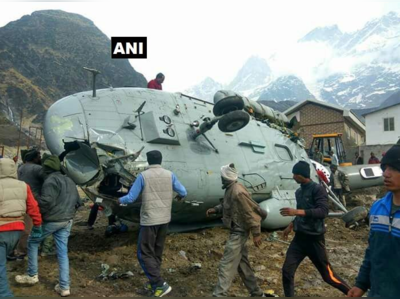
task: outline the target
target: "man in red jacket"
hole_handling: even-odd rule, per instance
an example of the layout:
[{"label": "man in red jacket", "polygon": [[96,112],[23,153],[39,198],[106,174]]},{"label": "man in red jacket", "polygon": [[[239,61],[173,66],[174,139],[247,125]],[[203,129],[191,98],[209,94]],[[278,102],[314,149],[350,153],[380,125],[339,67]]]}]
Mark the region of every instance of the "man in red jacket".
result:
[{"label": "man in red jacket", "polygon": [[2,158],[0,161],[0,297],[12,297],[13,295],[8,284],[6,263],[7,257],[15,248],[20,237],[21,232],[24,231],[24,216],[26,213],[32,218],[34,226],[32,230],[31,235],[36,237],[41,235],[41,231],[42,218],[36,201],[29,186],[25,183],[17,180],[17,168],[15,162],[10,159]]},{"label": "man in red jacket", "polygon": [[158,73],[155,79],[152,80],[148,83],[147,88],[152,89],[162,90],[162,83],[164,82],[165,78],[165,77],[162,73]]}]

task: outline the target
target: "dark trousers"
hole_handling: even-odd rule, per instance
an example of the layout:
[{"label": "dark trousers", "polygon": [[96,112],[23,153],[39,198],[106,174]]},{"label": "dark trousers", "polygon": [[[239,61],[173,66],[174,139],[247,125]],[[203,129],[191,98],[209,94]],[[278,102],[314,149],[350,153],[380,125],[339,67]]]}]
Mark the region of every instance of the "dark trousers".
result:
[{"label": "dark trousers", "polygon": [[346,207],[346,202],[345,197],[343,193],[343,189],[342,188],[338,189],[333,188],[333,192],[337,197],[342,204]]},{"label": "dark trousers", "polygon": [[335,274],[329,262],[325,246],[325,240],[323,236],[314,237],[312,236],[301,237],[297,234],[296,234],[288,249],[282,271],[282,275],[284,292],[286,297],[294,297],[294,278],[296,270],[305,257],[308,257],[320,273],[325,282],[336,288],[346,295],[350,289],[350,288],[340,277]]},{"label": "dark trousers", "polygon": [[162,261],[162,256],[166,237],[168,229],[168,224],[161,224],[163,225],[147,226],[141,226],[139,232],[138,243],[137,256],[140,264],[142,268],[149,280],[153,288],[162,286],[165,282],[161,276],[160,270]]},{"label": "dark trousers", "polygon": [[16,246],[21,235],[21,231],[8,231],[4,232],[0,232],[0,297],[14,297],[9,287],[7,275],[7,267],[6,265],[7,259],[6,257],[12,253]]},{"label": "dark trousers", "polygon": [[[97,218],[99,207],[99,205],[95,203],[92,207],[89,216],[88,221],[88,225],[93,226]],[[115,215],[110,215],[108,218],[109,225],[111,225],[115,224],[116,220],[116,219]]]}]

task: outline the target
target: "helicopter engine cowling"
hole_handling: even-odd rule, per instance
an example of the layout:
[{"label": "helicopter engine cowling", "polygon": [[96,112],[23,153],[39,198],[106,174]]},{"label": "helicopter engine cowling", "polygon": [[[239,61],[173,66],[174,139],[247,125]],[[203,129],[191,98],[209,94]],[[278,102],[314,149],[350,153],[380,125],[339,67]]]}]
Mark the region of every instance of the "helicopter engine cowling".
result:
[{"label": "helicopter engine cowling", "polygon": [[266,219],[261,223],[262,228],[269,230],[272,230],[286,227],[293,221],[294,217],[285,217],[280,214],[280,209],[287,207],[292,208],[296,208],[296,201],[294,195],[294,190],[282,191],[277,192],[273,191],[274,196],[266,200],[259,203],[260,207],[265,210],[268,214]]}]

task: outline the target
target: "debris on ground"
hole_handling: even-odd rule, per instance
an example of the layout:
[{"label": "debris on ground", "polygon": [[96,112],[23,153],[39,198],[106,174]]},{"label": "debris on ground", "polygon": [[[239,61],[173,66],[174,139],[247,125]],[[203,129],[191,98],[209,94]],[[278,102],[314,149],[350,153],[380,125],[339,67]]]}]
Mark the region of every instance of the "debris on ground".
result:
[{"label": "debris on ground", "polygon": [[[137,242],[139,229],[139,225],[129,224],[129,232],[105,238],[104,234],[109,220],[100,212],[93,230],[87,230],[85,226],[74,225],[72,229],[73,238],[69,239],[69,248],[71,287],[71,294],[75,297],[140,297],[149,295],[142,289],[148,280],[137,259]],[[225,244],[229,237],[229,231],[220,227],[194,232],[168,235],[163,255],[162,275],[172,287],[171,297],[211,297],[217,280],[219,264],[224,252]],[[351,285],[354,285],[368,242],[369,227],[363,222],[356,230],[347,229],[342,219],[326,219],[327,228],[326,239],[330,261],[335,272]],[[281,277],[281,270],[288,246],[282,239],[282,231],[272,232],[262,232],[263,240],[273,237],[273,242],[264,241],[259,249],[254,246],[250,238],[248,242],[249,260],[257,276],[260,287],[264,290],[273,290],[275,295],[283,296]],[[54,296],[54,286],[58,281],[58,267],[56,257],[39,258],[39,275],[40,283],[29,287],[18,286],[14,281],[15,276],[25,272],[28,260],[7,263],[9,281],[16,296]],[[339,291],[324,283],[318,272],[309,260],[305,259],[296,272],[296,297],[338,297],[342,295]],[[239,276],[236,276],[228,296],[245,297],[249,295]],[[78,211],[75,219],[84,222],[88,217],[90,209],[87,204]],[[367,193],[371,196],[381,191],[376,189]],[[353,192],[352,196],[362,197],[362,192]],[[194,270],[194,264],[201,264],[201,269]],[[293,233],[289,235],[288,243],[293,237]],[[371,206],[371,202],[365,202],[365,206]],[[100,276],[107,277],[105,280],[97,278]],[[348,201],[349,206],[353,203]]]}]

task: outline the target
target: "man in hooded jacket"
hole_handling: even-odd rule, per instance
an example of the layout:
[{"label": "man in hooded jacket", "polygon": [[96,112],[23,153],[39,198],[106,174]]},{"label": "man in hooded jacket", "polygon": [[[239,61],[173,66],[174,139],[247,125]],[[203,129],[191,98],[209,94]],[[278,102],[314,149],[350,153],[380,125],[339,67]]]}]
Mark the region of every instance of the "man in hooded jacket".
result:
[{"label": "man in hooded jacket", "polygon": [[25,183],[17,180],[17,168],[14,161],[3,157],[0,161],[0,297],[12,297],[13,295],[8,284],[7,273],[6,256],[12,252],[17,244],[21,233],[24,229],[24,215],[27,214],[32,218],[34,226],[31,234],[35,234],[41,231],[42,218],[39,211],[38,205],[33,195],[30,187]]},{"label": "man in hooded jacket", "polygon": [[75,184],[71,179],[60,172],[61,168],[60,159],[56,156],[50,156],[43,163],[44,170],[47,176],[42,188],[42,195],[38,201],[43,220],[43,233],[40,237],[30,236],[28,242],[28,275],[16,275],[16,282],[23,284],[35,284],[39,282],[38,273],[38,248],[41,242],[48,236],[52,234],[55,240],[59,269],[59,283],[55,287],[55,291],[64,297],[70,295],[69,258],[68,260],[68,239],[72,225],[73,219],[76,212],[76,208],[80,203],[79,195]]}]

